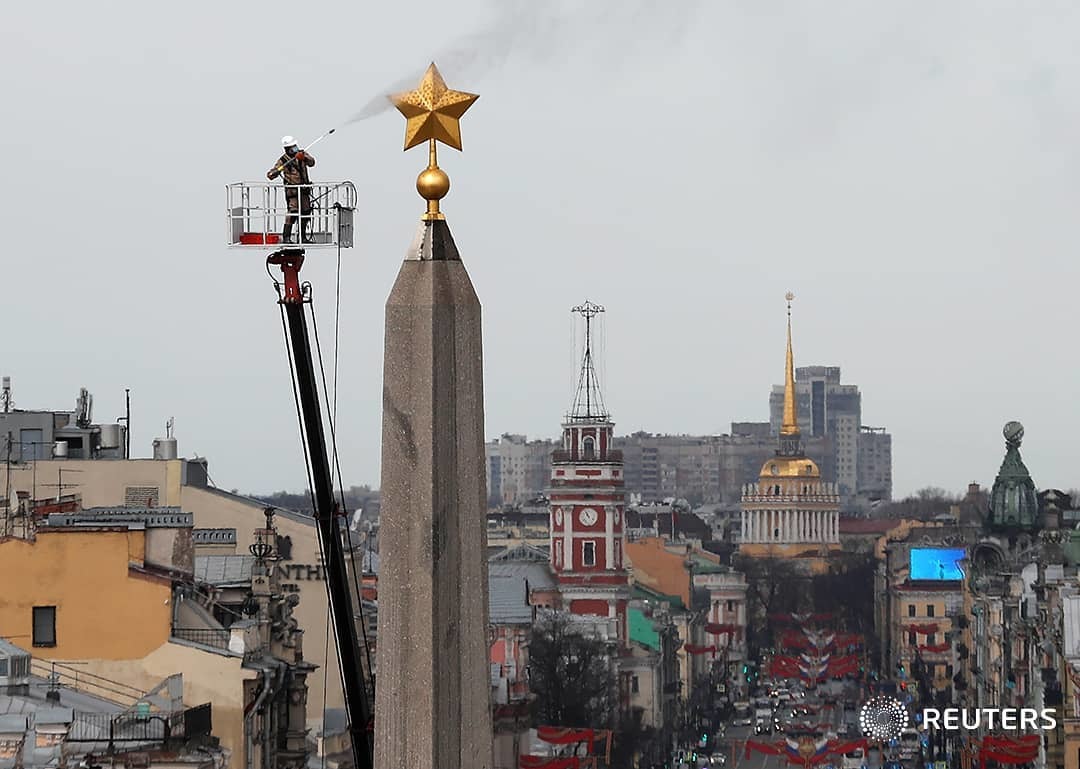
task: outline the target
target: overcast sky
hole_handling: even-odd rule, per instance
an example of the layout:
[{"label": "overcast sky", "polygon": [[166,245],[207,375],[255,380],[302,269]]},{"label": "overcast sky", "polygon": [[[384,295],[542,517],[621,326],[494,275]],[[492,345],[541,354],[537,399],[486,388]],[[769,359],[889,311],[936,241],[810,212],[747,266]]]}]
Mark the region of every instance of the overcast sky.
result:
[{"label": "overcast sky", "polygon": [[[732,420],[766,420],[770,387],[783,379],[784,292],[795,291],[795,363],[838,365],[863,394],[863,422],[892,432],[896,496],[930,484],[961,491],[970,480],[991,483],[1003,455],[1002,424],[1016,418],[1027,427],[1023,453],[1039,487],[1078,487],[1077,224],[1080,220],[1080,3],[1062,2],[672,2],[456,0],[452,3],[72,2],[7,7],[1,60],[6,171],[0,189],[4,251],[2,373],[12,377],[18,408],[72,408],[80,385],[92,390],[98,421],[122,415],[124,387],[132,388],[134,454],[146,456],[173,416],[181,453],[206,455],[218,486],[255,491],[303,488],[305,477],[279,315],[260,252],[224,248],[224,184],[261,177],[279,154],[282,133],[309,141],[439,55],[450,87],[482,94],[461,123],[465,153],[440,153],[454,186],[443,207],[484,308],[486,432],[554,437],[570,400],[570,308],[587,298],[606,306],[606,400],[620,432],[724,433]],[[341,129],[316,149],[315,180],[355,179],[359,194],[356,247],[344,254],[338,433],[346,483],[379,483],[383,306],[424,206],[412,185],[427,160],[422,148],[402,154],[404,118],[391,112]],[[315,285],[324,345],[332,334],[335,255],[315,250],[303,271]]]}]

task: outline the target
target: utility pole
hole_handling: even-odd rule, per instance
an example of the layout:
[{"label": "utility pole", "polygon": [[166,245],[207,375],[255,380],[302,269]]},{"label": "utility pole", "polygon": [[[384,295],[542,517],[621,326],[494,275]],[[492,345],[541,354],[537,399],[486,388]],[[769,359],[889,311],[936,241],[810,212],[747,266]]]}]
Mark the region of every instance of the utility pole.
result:
[{"label": "utility pole", "polygon": [[[5,463],[6,465],[5,480],[6,484],[5,497],[5,512],[4,525],[2,531],[3,536],[9,536],[8,526],[11,518],[11,455],[13,435],[10,430],[7,434],[7,446]],[[7,410],[5,399],[5,413]]]}]

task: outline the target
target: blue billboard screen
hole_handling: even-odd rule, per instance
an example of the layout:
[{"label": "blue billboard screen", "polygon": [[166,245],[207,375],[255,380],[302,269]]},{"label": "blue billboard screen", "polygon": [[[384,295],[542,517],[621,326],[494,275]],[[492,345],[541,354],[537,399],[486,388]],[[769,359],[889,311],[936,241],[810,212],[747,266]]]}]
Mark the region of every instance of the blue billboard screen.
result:
[{"label": "blue billboard screen", "polygon": [[962,581],[965,575],[959,562],[966,557],[965,549],[912,548],[910,552],[910,579],[915,580],[950,581]]}]

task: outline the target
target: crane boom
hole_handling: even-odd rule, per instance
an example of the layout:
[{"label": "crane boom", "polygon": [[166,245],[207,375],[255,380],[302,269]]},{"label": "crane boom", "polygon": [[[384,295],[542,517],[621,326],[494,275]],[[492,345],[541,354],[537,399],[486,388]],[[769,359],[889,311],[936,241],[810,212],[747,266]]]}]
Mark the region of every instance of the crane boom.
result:
[{"label": "crane boom", "polygon": [[[268,256],[267,264],[280,267],[284,276],[284,291],[279,301],[284,313],[295,372],[304,441],[309,459],[316,520],[321,548],[326,562],[326,581],[329,603],[343,679],[346,710],[348,714],[353,755],[356,769],[373,769],[373,749],[370,728],[373,723],[367,676],[361,658],[341,529],[341,516],[345,513],[334,503],[334,485],[321,413],[315,369],[304,310],[306,300],[299,281],[299,271],[304,260],[303,249],[282,249]],[[362,607],[361,596],[356,596],[357,603]]]}]

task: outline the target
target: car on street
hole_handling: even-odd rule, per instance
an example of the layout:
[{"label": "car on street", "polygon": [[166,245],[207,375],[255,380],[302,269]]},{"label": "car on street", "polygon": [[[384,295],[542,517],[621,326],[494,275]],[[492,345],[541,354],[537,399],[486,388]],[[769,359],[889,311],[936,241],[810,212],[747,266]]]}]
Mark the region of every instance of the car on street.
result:
[{"label": "car on street", "polygon": [[866,769],[867,765],[866,757],[862,749],[856,749],[844,755],[841,762],[842,769]]},{"label": "car on street", "polygon": [[734,717],[732,721],[732,725],[737,727],[744,726],[752,726],[753,719],[750,702],[736,702],[734,705]]}]

